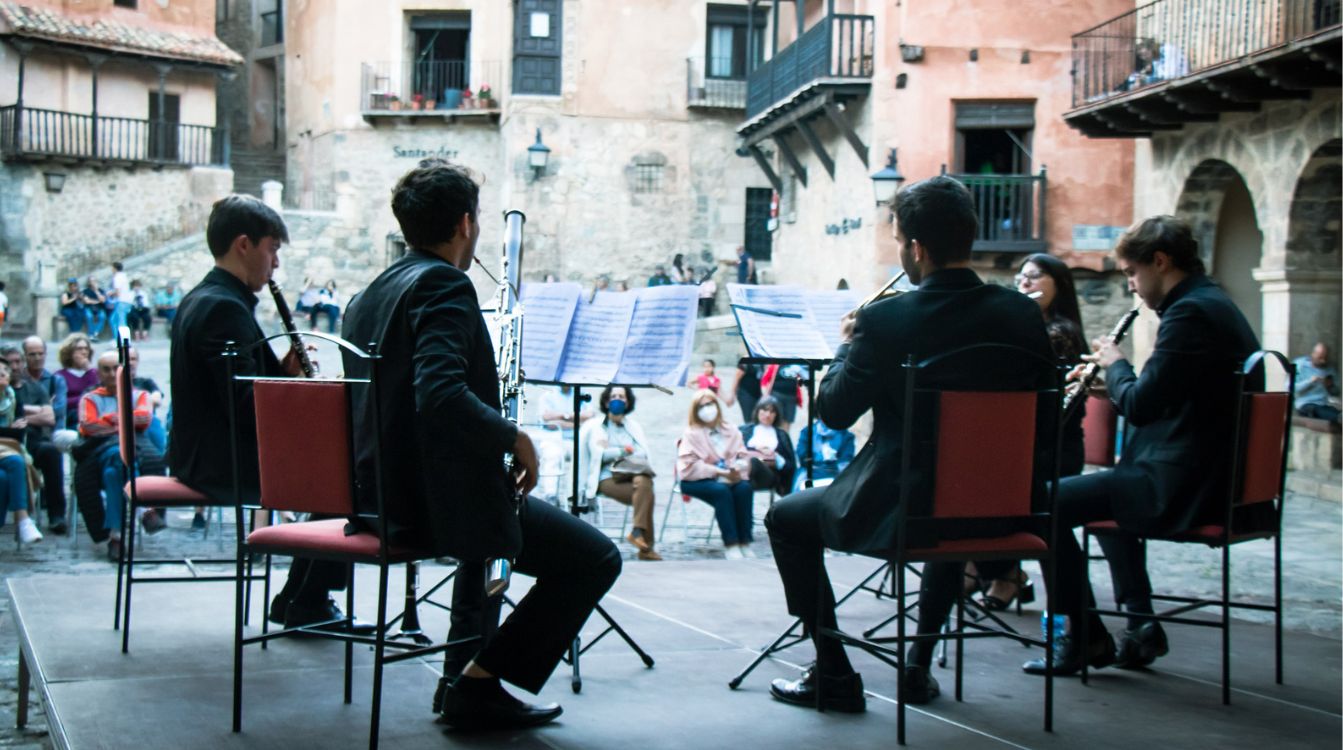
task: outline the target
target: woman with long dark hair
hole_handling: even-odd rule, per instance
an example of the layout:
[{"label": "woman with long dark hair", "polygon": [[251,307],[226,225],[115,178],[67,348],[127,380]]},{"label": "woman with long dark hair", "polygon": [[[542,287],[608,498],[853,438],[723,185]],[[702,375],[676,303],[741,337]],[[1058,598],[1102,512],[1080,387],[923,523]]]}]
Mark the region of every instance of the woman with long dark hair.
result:
[{"label": "woman with long dark hair", "polygon": [[[1041,309],[1054,353],[1069,364],[1079,363],[1083,354],[1089,351],[1084,336],[1076,290],[1070,271],[1062,261],[1048,254],[1038,253],[1029,256],[1024,260],[1014,280],[1016,288],[1025,295],[1038,294],[1035,300]],[[992,610],[1006,610],[1018,596],[1024,604],[1034,600],[1034,587],[1019,566],[1002,560],[977,564],[978,582],[988,583],[983,600],[985,607]],[[1060,476],[1080,475],[1084,462],[1084,451],[1082,425],[1084,409],[1078,409],[1077,413],[1062,426],[1062,449],[1060,457]]]}]

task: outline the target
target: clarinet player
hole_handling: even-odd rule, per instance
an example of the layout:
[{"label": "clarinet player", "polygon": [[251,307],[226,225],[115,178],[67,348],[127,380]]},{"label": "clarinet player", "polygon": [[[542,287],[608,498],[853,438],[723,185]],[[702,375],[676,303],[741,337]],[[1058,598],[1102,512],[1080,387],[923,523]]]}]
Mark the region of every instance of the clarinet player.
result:
[{"label": "clarinet player", "polygon": [[[382,472],[391,538],[461,560],[453,597],[451,639],[480,634],[459,676],[460,656],[449,652],[432,706],[443,722],[459,729],[523,728],[545,724],[561,714],[559,705],[531,705],[505,691],[501,680],[534,694],[541,689],[595,606],[619,575],[622,560],[614,544],[592,526],[528,495],[519,514],[512,500],[516,489],[526,495],[536,484],[537,456],[530,438],[500,414],[498,370],[475,288],[466,273],[472,263],[479,234],[479,186],[463,167],[429,158],[401,178],[393,191],[392,208],[410,251],[378,276],[348,308],[342,336],[358,345],[376,344],[381,360],[377,379],[382,421],[375,425],[367,395],[355,396],[356,477],[360,502],[367,508],[373,504],[372,440],[360,438],[378,430],[383,444],[397,447],[385,453]],[[484,596],[484,565],[491,558],[513,559],[515,572],[537,579],[508,618],[498,624],[501,598]],[[346,357],[346,372],[354,377],[367,376],[367,367]],[[503,460],[513,454],[515,471],[510,477]]]}]

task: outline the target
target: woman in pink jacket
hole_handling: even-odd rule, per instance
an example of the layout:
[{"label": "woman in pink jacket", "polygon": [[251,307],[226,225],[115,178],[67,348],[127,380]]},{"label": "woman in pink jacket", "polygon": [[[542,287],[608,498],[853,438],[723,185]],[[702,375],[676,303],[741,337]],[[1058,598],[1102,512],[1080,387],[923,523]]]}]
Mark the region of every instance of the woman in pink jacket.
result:
[{"label": "woman in pink jacket", "polygon": [[752,541],[754,491],[749,480],[749,457],[739,430],[724,420],[722,407],[714,393],[706,388],[695,392],[689,415],[689,423],[679,442],[677,467],[683,493],[701,499],[713,506],[729,560],[755,556],[749,546]]}]

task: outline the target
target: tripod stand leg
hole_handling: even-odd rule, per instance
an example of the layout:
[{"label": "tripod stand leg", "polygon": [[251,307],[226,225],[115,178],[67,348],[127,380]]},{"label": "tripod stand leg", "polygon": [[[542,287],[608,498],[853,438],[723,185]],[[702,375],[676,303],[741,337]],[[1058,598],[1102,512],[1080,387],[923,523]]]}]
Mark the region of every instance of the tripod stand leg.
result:
[{"label": "tripod stand leg", "polygon": [[637,653],[647,668],[654,667],[654,659],[643,650],[600,605],[596,605],[596,610],[606,621],[609,627],[613,630],[626,642],[628,646]]},{"label": "tripod stand leg", "polygon": [[581,638],[576,636],[573,641],[570,651],[570,660],[572,668],[571,687],[573,693],[579,693],[582,688],[582,682],[580,670],[580,664]]},{"label": "tripod stand leg", "polygon": [[758,654],[746,668],[728,683],[731,689],[737,689],[744,679],[762,662],[776,652],[793,645],[781,646],[784,641],[791,637],[796,637],[799,641],[803,636],[794,636],[793,633],[802,623],[801,619],[797,619],[777,639]]}]

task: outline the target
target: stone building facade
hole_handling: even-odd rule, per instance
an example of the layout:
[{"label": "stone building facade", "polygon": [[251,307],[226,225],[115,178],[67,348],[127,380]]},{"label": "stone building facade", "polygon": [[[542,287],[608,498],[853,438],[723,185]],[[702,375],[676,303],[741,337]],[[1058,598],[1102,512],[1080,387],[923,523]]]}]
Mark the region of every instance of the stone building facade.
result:
[{"label": "stone building facade", "polygon": [[209,0],[176,0],[172,3],[53,0],[33,0],[24,4],[0,3],[0,221],[0,278],[6,279],[12,331],[39,330],[46,333],[55,313],[55,299],[66,277],[110,273],[107,266],[201,229],[212,202],[231,190],[226,133],[215,127],[215,82],[241,60],[213,35],[215,4]]}]

